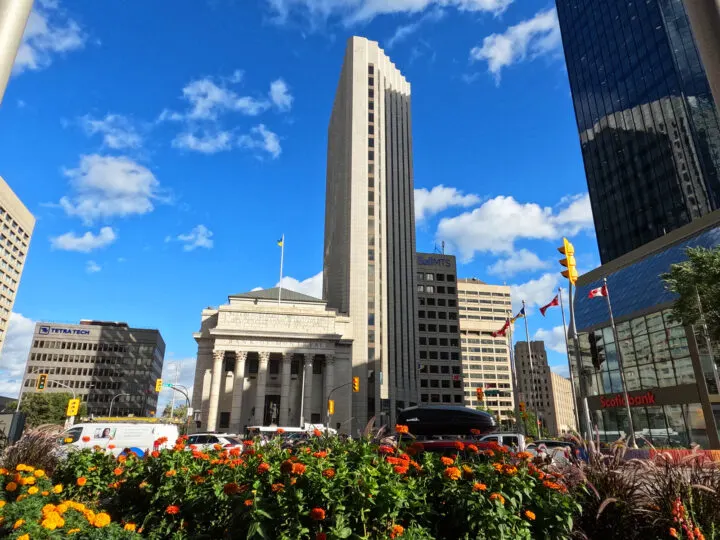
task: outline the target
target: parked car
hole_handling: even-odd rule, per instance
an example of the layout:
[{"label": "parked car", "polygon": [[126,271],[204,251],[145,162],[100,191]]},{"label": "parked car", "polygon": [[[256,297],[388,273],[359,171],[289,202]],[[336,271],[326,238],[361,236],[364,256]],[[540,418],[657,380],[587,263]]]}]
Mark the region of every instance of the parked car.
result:
[{"label": "parked car", "polygon": [[508,448],[514,451],[524,451],[526,448],[526,440],[523,434],[515,433],[493,433],[481,437],[478,442],[481,443],[489,443],[494,442],[500,445]]},{"label": "parked car", "polygon": [[208,433],[196,433],[189,436],[186,443],[188,449],[205,450],[213,449],[215,445],[219,445],[228,450],[235,448],[243,449],[243,444],[236,436],[228,434]]},{"label": "parked car", "polygon": [[450,435],[465,437],[478,433],[485,434],[495,431],[497,427],[497,422],[492,414],[460,406],[414,406],[400,411],[398,418],[398,423],[408,426],[411,434],[418,437],[446,436]]},{"label": "parked car", "polygon": [[[65,451],[73,448],[78,449],[100,447],[116,456],[125,453],[132,452],[141,457],[150,451],[173,447],[179,435],[178,427],[173,424],[145,423],[84,423],[77,424],[63,432],[59,437],[59,441]],[[164,442],[156,444],[161,439],[166,438]]]},{"label": "parked car", "polygon": [[554,462],[567,462],[571,456],[584,460],[588,458],[586,450],[580,447],[572,441],[539,439],[528,445],[527,450],[536,455],[548,455],[552,458]]}]

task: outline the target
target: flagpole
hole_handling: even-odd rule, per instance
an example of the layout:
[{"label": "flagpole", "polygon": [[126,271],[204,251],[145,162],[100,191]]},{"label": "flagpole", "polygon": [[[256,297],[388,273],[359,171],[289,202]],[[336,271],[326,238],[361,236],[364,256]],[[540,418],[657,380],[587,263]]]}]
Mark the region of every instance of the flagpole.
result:
[{"label": "flagpole", "polygon": [[580,427],[580,423],[577,398],[576,399],[575,382],[573,374],[572,364],[567,336],[567,331],[562,294],[562,288],[558,286],[558,296],[560,304],[562,316],[563,332],[566,347],[566,351],[568,363],[569,374],[571,385],[571,394],[573,402],[574,415],[576,423],[576,428],[579,433]]},{"label": "flagpole", "polygon": [[637,448],[637,442],[632,417],[623,364],[620,344],[614,320],[611,303],[609,290],[606,277],[604,277],[603,282],[611,326],[616,347],[616,351],[619,371],[623,388],[623,395],[628,416],[628,422],[630,433],[630,437],[633,448]]},{"label": "flagpole", "polygon": [[284,233],[281,239],[281,248],[280,271],[280,279],[279,284],[278,301],[278,305],[282,304],[281,303],[282,287],[284,252]]},{"label": "flagpole", "polygon": [[527,345],[529,358],[529,367],[531,384],[530,385],[530,396],[534,406],[532,408],[528,407],[529,411],[535,413],[535,420],[538,433],[538,439],[540,436],[540,430],[537,424],[539,417],[536,400],[534,396],[535,394],[535,386],[534,367],[532,357],[532,351],[530,342],[528,321],[527,320],[527,315],[526,304],[524,300],[522,300],[523,309],[522,310],[525,325]]},{"label": "flagpole", "polygon": [[[519,405],[520,397],[518,391],[516,368],[512,344],[512,334],[513,336],[512,323],[507,326],[509,331],[508,342],[508,349],[510,358],[513,396],[513,401],[515,413],[515,419],[516,429],[518,433],[521,432],[520,415]],[[508,312],[508,323],[512,317],[512,312]]]},{"label": "flagpole", "polygon": [[[575,320],[574,309],[573,282],[569,281],[569,307],[570,323],[573,334],[573,341],[575,350],[576,364],[579,388],[581,392],[581,397],[583,410],[584,420],[586,424],[586,431],[585,436],[586,440],[591,440],[593,427],[587,399],[587,387],[583,382],[582,353],[580,349],[580,343]],[[581,426],[577,427],[581,430]]]}]

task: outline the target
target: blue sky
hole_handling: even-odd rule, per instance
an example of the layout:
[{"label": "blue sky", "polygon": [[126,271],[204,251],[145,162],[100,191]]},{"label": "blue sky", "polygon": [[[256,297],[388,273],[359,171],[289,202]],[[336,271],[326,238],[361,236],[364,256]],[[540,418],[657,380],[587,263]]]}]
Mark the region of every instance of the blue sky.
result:
[{"label": "blue sky", "polygon": [[[528,300],[530,333],[562,350],[559,309],[542,318],[536,308],[550,300],[561,281],[555,248],[563,234],[573,238],[581,271],[599,264],[573,110],[553,3],[540,0],[185,0],[146,2],[37,0],[0,112],[0,173],[38,219],[0,366],[0,394],[12,395],[18,387],[34,321],[75,322],[83,318],[126,321],[133,326],[159,328],[167,344],[166,361],[181,361],[181,379],[191,385],[196,347],[191,335],[199,326],[201,308],[225,302],[228,295],[278,283],[279,250],[274,242],[285,233],[285,286],[319,295],[323,245],[326,130],[347,37],[358,34],[378,41],[411,83],[418,250],[431,251],[443,241],[458,258],[460,276],[513,285],[514,301]],[[563,373],[564,355],[551,351],[550,360]]]}]

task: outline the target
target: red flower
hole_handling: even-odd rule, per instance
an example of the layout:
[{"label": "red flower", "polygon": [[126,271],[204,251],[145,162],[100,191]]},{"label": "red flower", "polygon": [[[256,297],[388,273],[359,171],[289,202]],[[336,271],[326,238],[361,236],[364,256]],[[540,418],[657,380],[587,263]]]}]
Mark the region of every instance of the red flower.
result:
[{"label": "red flower", "polygon": [[[167,442],[169,438],[165,437],[159,437],[154,443],[155,446],[159,446]],[[181,440],[176,443],[178,444],[182,444]]]},{"label": "red flower", "polygon": [[317,451],[319,452],[314,452],[313,455],[314,457],[319,459],[326,458],[328,454],[326,451]]},{"label": "red flower", "polygon": [[321,521],[325,519],[326,515],[326,513],[324,509],[315,507],[317,508],[315,508],[311,509],[309,514],[311,519],[312,519],[316,521]]},{"label": "red flower", "polygon": [[477,454],[479,453],[479,449],[476,445],[472,444],[468,444],[466,447],[467,450],[472,453]]},{"label": "red flower", "polygon": [[171,505],[166,508],[166,513],[170,515],[175,515],[179,513],[180,512],[180,508],[175,505]]},{"label": "red flower", "polygon": [[470,433],[475,436],[477,436],[481,435],[481,431],[473,428],[473,429],[470,430]]},{"label": "red flower", "polygon": [[252,506],[253,505],[253,501],[252,499],[248,499],[244,501],[244,505],[248,507]]},{"label": "red flower", "polygon": [[87,481],[88,480],[84,477],[79,477],[76,481],[77,485],[81,487],[85,485]]},{"label": "red flower", "polygon": [[300,475],[304,474],[306,470],[306,466],[300,463],[293,463],[292,470],[292,474],[296,475]]},{"label": "red flower", "polygon": [[408,466],[399,465],[393,466],[394,472],[401,475],[407,473],[409,469]]},{"label": "red flower", "polygon": [[263,474],[269,471],[271,466],[267,463],[263,462],[258,465],[257,469],[257,473],[259,474]]},{"label": "red flower", "polygon": [[107,448],[110,449],[114,449],[116,447],[115,444],[110,443],[110,444],[107,445]]},{"label": "red flower", "polygon": [[282,428],[278,428],[276,432],[277,434],[281,434],[285,433],[285,430]]},{"label": "red flower", "polygon": [[382,445],[378,447],[378,452],[382,454],[386,454],[390,455],[395,453],[394,449],[390,446],[384,445]]},{"label": "red flower", "polygon": [[158,458],[160,455],[161,454],[157,451],[152,451],[150,455],[154,458]]},{"label": "red flower", "polygon": [[332,479],[335,475],[336,474],[334,469],[330,468],[326,469],[322,472],[322,474],[323,476],[330,479],[331,477]]},{"label": "red flower", "polygon": [[115,476],[119,476],[123,474],[124,470],[122,468],[118,467],[119,468],[115,468],[113,472]]},{"label": "red flower", "polygon": [[322,436],[322,432],[316,428],[315,428],[313,432],[313,435],[317,437],[321,437]]},{"label": "red flower", "polygon": [[454,447],[458,450],[460,451],[464,450],[465,446],[464,443],[460,442],[461,441],[457,441],[454,443]]},{"label": "red flower", "polygon": [[88,436],[83,436],[82,439],[82,441],[86,443],[90,441],[92,439]]},{"label": "red flower", "polygon": [[396,524],[392,526],[390,536],[391,540],[392,539],[398,538],[404,534],[404,527]]}]

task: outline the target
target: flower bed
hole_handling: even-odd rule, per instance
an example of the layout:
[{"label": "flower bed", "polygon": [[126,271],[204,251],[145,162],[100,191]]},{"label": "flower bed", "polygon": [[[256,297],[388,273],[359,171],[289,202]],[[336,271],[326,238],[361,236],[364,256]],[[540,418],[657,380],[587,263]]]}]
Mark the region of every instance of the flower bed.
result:
[{"label": "flower bed", "polygon": [[[84,450],[72,453],[56,470],[52,481],[65,485],[61,493],[27,495],[20,503],[14,502],[0,510],[4,519],[2,532],[16,538],[27,532],[31,539],[67,535],[69,525],[81,529],[83,537],[122,538],[139,534],[152,538],[248,538],[259,537],[284,539],[383,538],[441,539],[474,538],[499,538],[518,539],[567,537],[572,529],[573,517],[579,510],[560,478],[533,466],[530,454],[513,454],[496,447],[487,451],[459,443],[456,451],[446,457],[424,451],[418,443],[401,448],[316,436],[292,451],[281,448],[279,438],[262,447],[248,441],[242,453],[219,448],[206,452],[189,449],[181,438],[173,449],[152,453],[144,459],[129,456],[116,459],[101,451]],[[43,508],[49,496],[56,506],[68,497],[62,524],[54,515],[56,529],[43,528]],[[97,515],[107,515],[111,521],[98,529]],[[103,512],[88,519],[85,513],[90,506]],[[9,521],[22,518],[27,521],[13,530]],[[14,500],[5,483],[0,496]],[[20,507],[29,500],[35,505],[31,508]]]}]

